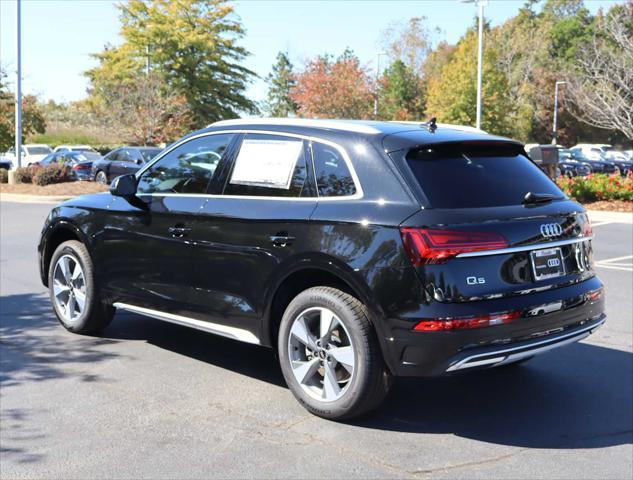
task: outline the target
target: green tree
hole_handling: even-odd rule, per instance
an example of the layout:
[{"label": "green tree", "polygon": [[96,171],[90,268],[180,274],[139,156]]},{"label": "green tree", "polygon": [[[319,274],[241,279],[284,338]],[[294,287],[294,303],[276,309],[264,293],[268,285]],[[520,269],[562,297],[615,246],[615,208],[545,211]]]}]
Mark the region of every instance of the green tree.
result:
[{"label": "green tree", "polygon": [[423,87],[420,79],[411,68],[406,65],[401,60],[397,60],[389,66],[383,75],[379,83],[379,117],[390,120],[423,120],[425,101]]},{"label": "green tree", "polygon": [[[9,89],[4,70],[0,69],[0,152],[4,152],[14,145],[15,141],[15,103],[14,94]],[[24,95],[22,99],[22,129],[23,139],[28,135],[36,133],[44,133],[46,129],[46,124],[42,109],[36,97],[32,95]]]},{"label": "green tree", "polygon": [[[443,67],[441,78],[429,80],[428,90],[427,115],[436,117],[442,122],[466,125],[474,125],[476,117],[477,75],[477,34],[471,30],[460,42],[449,63]],[[494,49],[489,47],[484,55],[483,76],[483,105],[482,128],[491,133],[505,135],[512,135],[512,123],[513,105],[509,98],[509,87],[506,77],[497,65],[497,55]]]},{"label": "green tree", "polygon": [[296,84],[293,71],[293,66],[287,54],[283,52],[278,52],[275,63],[272,68],[272,72],[268,76],[266,80],[268,87],[267,102],[266,100],[265,109],[268,114],[273,117],[286,117],[296,113],[297,106],[290,96],[292,91]]},{"label": "green tree", "polygon": [[91,92],[98,102],[104,100],[104,94],[111,84],[131,82],[145,69],[148,59],[152,70],[159,72],[170,92],[184,96],[191,112],[191,127],[196,128],[220,119],[236,117],[241,112],[256,113],[255,104],[245,96],[245,88],[255,74],[241,65],[248,52],[237,44],[244,34],[243,26],[234,15],[233,7],[224,0],[131,0],[125,4],[119,4],[123,43],[117,47],[106,47],[103,52],[96,54],[99,65],[86,73],[91,83]]}]

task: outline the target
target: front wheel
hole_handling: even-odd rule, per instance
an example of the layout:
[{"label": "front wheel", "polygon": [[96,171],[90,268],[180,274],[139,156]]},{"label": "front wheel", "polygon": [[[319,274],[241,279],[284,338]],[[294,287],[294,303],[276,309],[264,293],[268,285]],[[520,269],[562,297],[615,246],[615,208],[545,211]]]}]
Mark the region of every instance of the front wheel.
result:
[{"label": "front wheel", "polygon": [[281,322],[278,343],[279,357],[283,374],[290,389],[299,402],[311,413],[330,419],[347,419],[363,414],[376,407],[385,399],[392,382],[384,363],[375,333],[368,317],[367,308],[355,297],[332,287],[314,287],[302,292],[288,305]]},{"label": "front wheel", "polygon": [[86,334],[94,333],[106,327],[112,319],[115,312],[114,308],[103,303],[100,297],[95,282],[92,261],[85,246],[79,241],[72,240],[61,243],[52,256],[49,268],[48,283],[51,301],[59,321],[68,330],[75,333]]}]

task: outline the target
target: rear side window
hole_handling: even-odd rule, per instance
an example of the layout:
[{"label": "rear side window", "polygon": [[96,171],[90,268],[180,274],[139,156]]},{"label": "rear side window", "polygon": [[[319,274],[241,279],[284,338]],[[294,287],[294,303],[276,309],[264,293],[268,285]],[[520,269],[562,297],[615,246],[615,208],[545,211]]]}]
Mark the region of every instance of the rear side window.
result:
[{"label": "rear side window", "polygon": [[356,189],[353,178],[347,164],[342,155],[337,149],[329,145],[324,144],[317,142],[313,142],[312,147],[318,193],[319,197],[334,197],[355,195]]},{"label": "rear side window", "polygon": [[512,145],[489,145],[450,144],[422,148],[409,151],[406,155],[406,161],[432,207],[437,208],[475,208],[520,205],[528,192],[549,194],[564,198],[564,194],[558,188],[540,169],[521,153],[519,148]]},{"label": "rear side window", "polygon": [[224,193],[226,195],[272,197],[302,197],[307,176],[307,165],[304,140],[283,136],[260,134],[248,134],[244,139],[237,155],[227,184]]}]

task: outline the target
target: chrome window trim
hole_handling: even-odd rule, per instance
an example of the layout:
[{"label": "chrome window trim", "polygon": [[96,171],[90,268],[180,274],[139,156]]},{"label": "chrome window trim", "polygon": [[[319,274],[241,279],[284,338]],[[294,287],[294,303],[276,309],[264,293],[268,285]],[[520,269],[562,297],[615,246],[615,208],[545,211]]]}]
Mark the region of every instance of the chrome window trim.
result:
[{"label": "chrome window trim", "polygon": [[456,258],[465,258],[504,254],[535,250],[555,247],[573,244],[594,239],[593,235],[589,236],[578,237],[571,239],[540,243],[494,250],[487,250],[472,252],[466,252],[457,255]]},{"label": "chrome window trim", "polygon": [[186,143],[195,139],[207,136],[226,134],[264,134],[297,138],[311,143],[316,142],[331,146],[339,151],[345,162],[351,175],[356,189],[356,193],[352,195],[333,197],[319,197],[317,188],[317,195],[313,197],[253,196],[202,194],[191,194],[171,193],[165,194],[155,193],[142,193],[137,196],[183,196],[205,198],[221,198],[269,200],[300,201],[335,201],[356,200],[364,198],[362,186],[351,160],[345,148],[334,142],[316,137],[312,136],[293,133],[280,132],[264,130],[243,129],[226,130],[206,132],[181,140],[159,154],[135,174],[137,181],[143,173],[173,150]]},{"label": "chrome window trim", "polygon": [[260,341],[254,334],[249,331],[235,327],[213,323],[173,314],[120,302],[115,302],[113,306],[120,309],[143,315],[163,321],[193,328],[210,333],[222,336],[247,343],[259,345]]}]

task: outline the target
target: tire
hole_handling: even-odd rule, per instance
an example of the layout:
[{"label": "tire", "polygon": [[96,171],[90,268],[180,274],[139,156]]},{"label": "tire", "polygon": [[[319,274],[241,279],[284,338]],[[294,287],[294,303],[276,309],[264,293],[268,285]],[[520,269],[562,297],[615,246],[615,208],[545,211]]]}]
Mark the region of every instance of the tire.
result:
[{"label": "tire", "polygon": [[278,351],[282,372],[288,386],[297,400],[310,412],[321,417],[334,420],[347,419],[361,415],[375,408],[384,400],[392,384],[392,378],[386,368],[374,329],[369,319],[367,307],[354,297],[333,287],[313,287],[302,292],[293,299],[286,309],[281,321],[278,339]]},{"label": "tire", "polygon": [[48,280],[50,298],[56,315],[61,324],[69,331],[80,334],[93,334],[105,328],[111,321],[115,312],[115,308],[104,303],[100,297],[95,281],[92,261],[86,247],[79,241],[71,240],[60,244],[52,255],[49,267]]},{"label": "tire", "polygon": [[95,182],[105,185],[109,184],[108,183],[108,180],[107,175],[103,170],[99,170],[95,175],[95,179],[94,177]]}]

